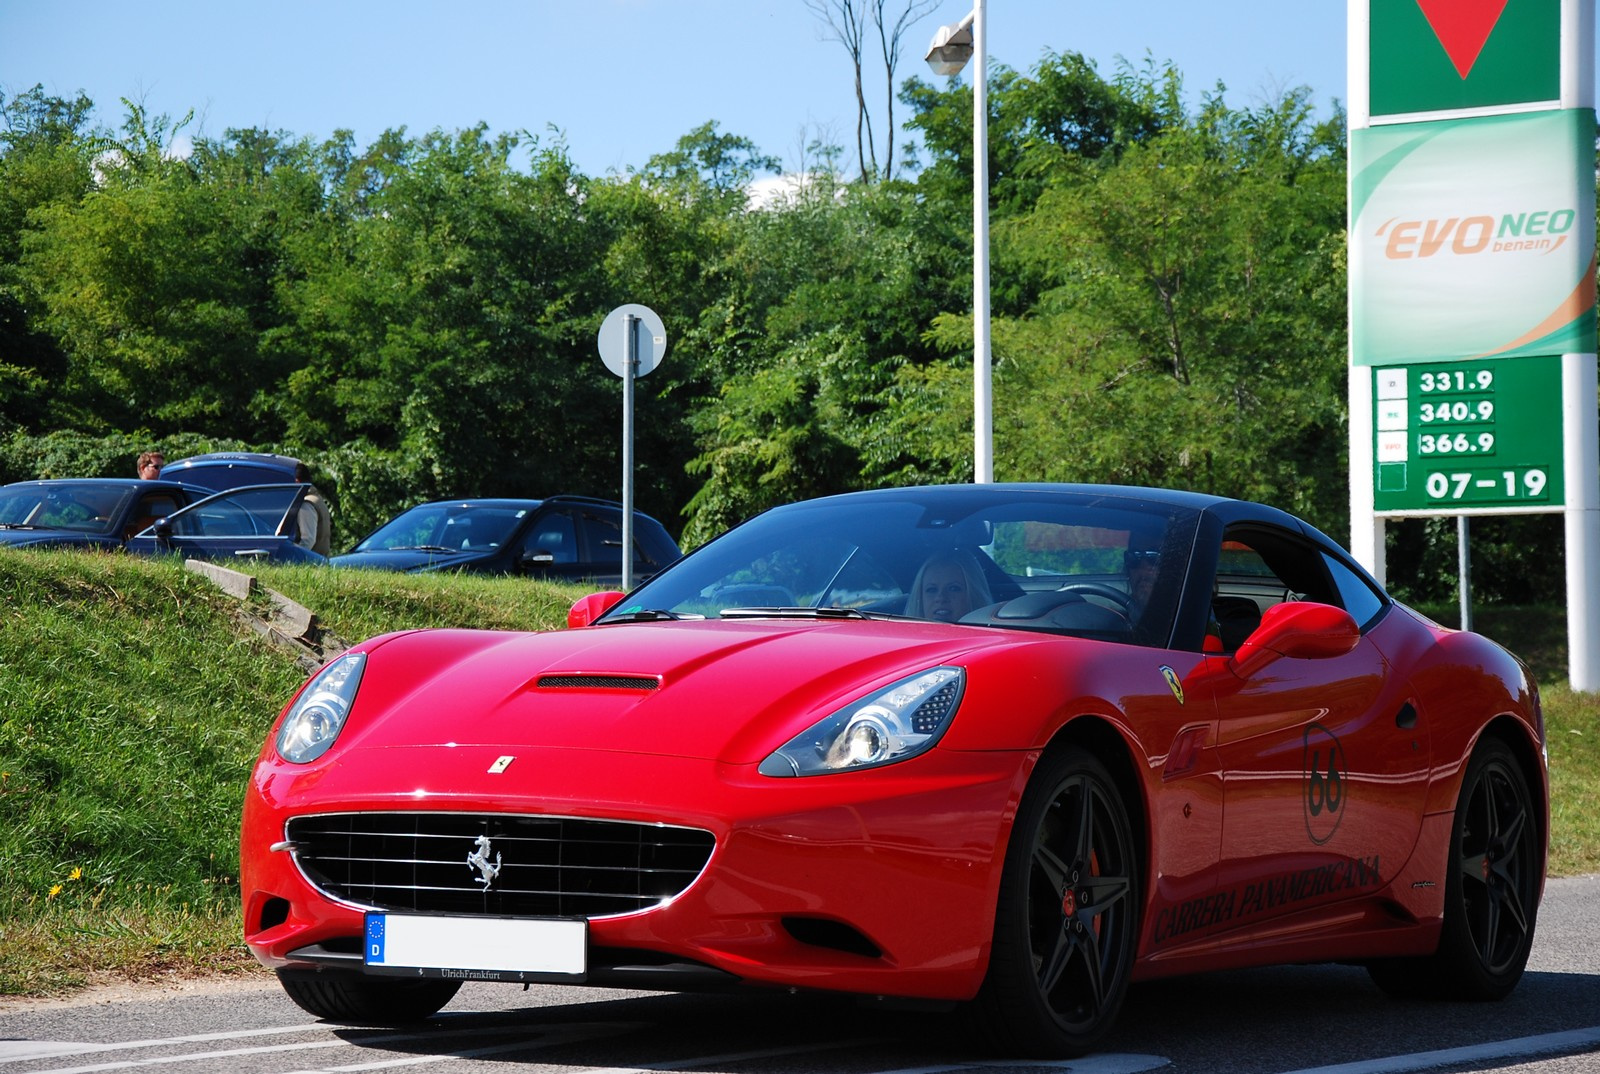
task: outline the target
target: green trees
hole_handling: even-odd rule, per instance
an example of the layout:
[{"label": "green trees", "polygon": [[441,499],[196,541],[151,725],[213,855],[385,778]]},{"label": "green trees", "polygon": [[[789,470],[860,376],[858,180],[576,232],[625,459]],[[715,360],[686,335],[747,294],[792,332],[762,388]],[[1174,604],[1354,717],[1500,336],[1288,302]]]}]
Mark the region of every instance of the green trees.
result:
[{"label": "green trees", "polygon": [[[36,89],[0,105],[0,430],[13,438],[0,460],[26,460],[29,445],[68,431],[117,448],[82,452],[96,467],[129,442],[247,444],[306,457],[338,505],[336,544],[420,498],[479,494],[617,493],[619,386],[595,356],[595,330],[615,304],[643,301],[663,316],[671,340],[665,364],[638,384],[638,503],[695,544],[774,502],[863,486],[971,478],[971,93],[909,80],[900,95],[922,144],[908,179],[857,181],[826,171],[757,206],[749,186],[778,167],[758,146],[708,121],[634,173],[596,178],[578,172],[560,142],[469,129],[412,136],[398,129],[361,148],[344,132],[319,145],[283,132],[229,131],[179,160],[169,149],[183,125],[127,105],[118,134],[93,127],[90,102],[52,99]],[[1271,500],[1340,532],[1344,490],[1343,117],[1315,118],[1304,91],[1236,110],[1218,90],[1186,108],[1177,72],[1148,64],[1103,78],[1080,55],[1047,53],[1031,72],[993,71],[990,102],[997,475],[1004,480],[1075,479],[1169,484]]]},{"label": "green trees", "polygon": [[37,304],[20,271],[23,237],[30,231],[29,216],[59,203],[73,204],[92,188],[92,162],[100,137],[89,124],[93,103],[81,95],[73,100],[47,97],[39,85],[9,100],[0,93],[0,429],[9,424],[33,428],[52,424],[51,388],[65,376],[66,356],[33,312]]},{"label": "green trees", "polygon": [[1114,161],[1064,158],[1033,209],[1010,219],[998,232],[1001,254],[1040,286],[1037,297],[1020,316],[1001,318],[993,329],[1001,364],[997,394],[1011,399],[996,435],[1002,476],[1173,485],[1274,502],[1335,527],[1345,499],[1343,185],[1342,131],[1337,123],[1313,124],[1303,96],[1295,95],[1259,109],[1230,113],[1214,98],[1194,122],[1168,114],[1157,131],[1125,147]]}]

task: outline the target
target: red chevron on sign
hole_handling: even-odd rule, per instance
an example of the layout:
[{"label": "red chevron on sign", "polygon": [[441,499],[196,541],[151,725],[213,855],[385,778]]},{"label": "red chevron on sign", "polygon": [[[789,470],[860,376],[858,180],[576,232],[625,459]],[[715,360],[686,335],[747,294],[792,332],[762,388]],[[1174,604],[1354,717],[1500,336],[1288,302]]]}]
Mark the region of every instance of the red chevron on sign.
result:
[{"label": "red chevron on sign", "polygon": [[1466,79],[1509,0],[1416,0],[1419,6],[1461,78]]}]

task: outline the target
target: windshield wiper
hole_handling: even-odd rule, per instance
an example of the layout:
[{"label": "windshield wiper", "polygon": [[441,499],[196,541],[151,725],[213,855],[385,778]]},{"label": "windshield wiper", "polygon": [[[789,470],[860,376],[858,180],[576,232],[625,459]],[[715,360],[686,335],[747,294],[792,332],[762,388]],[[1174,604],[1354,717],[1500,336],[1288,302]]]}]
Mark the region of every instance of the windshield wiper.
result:
[{"label": "windshield wiper", "polygon": [[31,530],[39,528],[31,524],[21,523],[0,523],[0,529],[13,530]]},{"label": "windshield wiper", "polygon": [[874,617],[858,609],[837,607],[743,607],[739,608],[725,608],[719,613],[722,618],[729,619],[760,618],[795,619],[869,619]]},{"label": "windshield wiper", "polygon": [[612,622],[620,621],[697,620],[704,620],[704,615],[685,613],[679,613],[663,609],[639,609],[626,612],[607,615],[607,621]]},{"label": "windshield wiper", "polygon": [[431,553],[449,553],[461,551],[458,549],[454,549],[443,546],[431,545],[418,545],[414,546],[394,546],[385,550],[390,551],[421,551]]}]

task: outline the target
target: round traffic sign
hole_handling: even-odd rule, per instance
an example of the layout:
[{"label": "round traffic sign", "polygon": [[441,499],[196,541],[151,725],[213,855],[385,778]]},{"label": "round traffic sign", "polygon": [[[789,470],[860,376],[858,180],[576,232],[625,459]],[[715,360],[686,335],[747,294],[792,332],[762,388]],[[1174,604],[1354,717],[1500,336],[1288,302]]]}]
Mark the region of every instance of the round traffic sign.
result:
[{"label": "round traffic sign", "polygon": [[619,377],[626,377],[629,355],[628,325],[633,327],[633,349],[637,364],[633,371],[635,377],[646,375],[659,365],[666,351],[667,343],[663,321],[653,310],[641,304],[629,303],[617,307],[606,316],[598,333],[597,342],[601,358],[607,369]]}]

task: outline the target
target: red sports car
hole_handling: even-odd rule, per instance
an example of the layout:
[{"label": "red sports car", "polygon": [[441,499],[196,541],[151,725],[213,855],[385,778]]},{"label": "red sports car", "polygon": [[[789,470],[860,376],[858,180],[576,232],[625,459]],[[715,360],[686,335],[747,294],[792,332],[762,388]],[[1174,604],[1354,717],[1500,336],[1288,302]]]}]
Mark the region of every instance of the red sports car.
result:
[{"label": "red sports car", "polygon": [[801,988],[962,1004],[1004,1052],[1064,1056],[1090,1049],[1113,1023],[1130,981],[1201,970],[1315,960],[1362,961],[1386,992],[1486,998],[1507,994],[1523,974],[1543,885],[1549,814],[1538,690],[1520,661],[1482,636],[1445,629],[1394,601],[1332,541],[1286,513],[1256,504],[1175,491],[1066,485],[965,485],[849,494],[775,508],[704,546],[629,594],[595,594],[574,606],[569,630],[530,634],[441,629],[390,634],[360,644],[313,676],[281,714],[260,755],[243,808],[241,867],[246,941],[302,1008],[331,1020],[390,1022],[431,1016],[468,980],[571,982],[655,989]]}]

